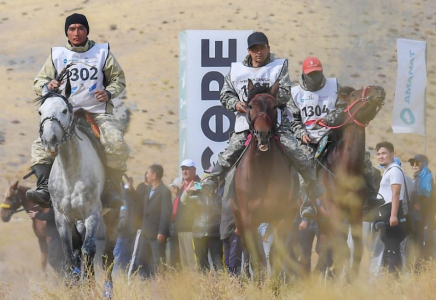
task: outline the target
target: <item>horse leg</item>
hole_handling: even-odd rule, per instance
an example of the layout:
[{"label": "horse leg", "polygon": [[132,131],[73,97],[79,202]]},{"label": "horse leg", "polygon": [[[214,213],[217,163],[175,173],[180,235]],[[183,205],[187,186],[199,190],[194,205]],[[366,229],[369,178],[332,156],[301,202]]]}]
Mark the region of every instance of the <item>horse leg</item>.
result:
[{"label": "horse leg", "polygon": [[259,236],[257,228],[250,225],[243,227],[245,228],[243,238],[244,236],[244,243],[246,246],[247,254],[250,258],[253,275],[253,281],[260,285],[261,281],[261,272],[263,263],[262,262],[262,258],[260,248],[261,247],[260,242]]},{"label": "horse leg", "polygon": [[291,274],[291,270],[297,269],[298,265],[294,255],[289,255],[289,250],[288,239],[292,226],[293,220],[289,218],[290,219],[282,219],[276,226],[274,237],[274,241],[272,247],[271,246],[270,258],[272,269],[272,278],[275,280],[279,280],[281,279],[286,280]]},{"label": "horse leg", "polygon": [[114,265],[114,254],[113,254],[115,246],[117,240],[118,230],[119,214],[119,210],[112,209],[103,216],[104,221],[106,228],[106,238],[105,247],[102,260],[105,275],[104,292],[104,298],[112,298],[113,292],[112,270]]},{"label": "horse leg", "polygon": [[38,241],[41,253],[41,264],[44,276],[47,277],[47,264],[48,258],[48,245],[46,237],[38,237]]},{"label": "horse leg", "polygon": [[84,242],[82,246],[83,263],[84,269],[85,278],[89,280],[94,280],[94,263],[93,265],[94,257],[96,252],[95,235],[97,231],[99,220],[99,214],[95,212],[86,218],[84,223],[86,230]]},{"label": "horse leg", "polygon": [[59,233],[62,244],[64,255],[64,274],[67,279],[72,279],[76,282],[80,277],[80,264],[77,264],[74,259],[72,243],[72,231],[73,223],[69,221],[67,217],[61,213],[55,210],[55,216],[56,226]]},{"label": "horse leg", "polygon": [[359,273],[360,264],[362,259],[363,253],[362,222],[362,218],[358,218],[354,223],[354,220],[352,225],[351,223],[351,230],[352,238],[354,246],[353,257],[353,263],[351,267],[351,274],[352,278],[350,279],[356,279]]}]

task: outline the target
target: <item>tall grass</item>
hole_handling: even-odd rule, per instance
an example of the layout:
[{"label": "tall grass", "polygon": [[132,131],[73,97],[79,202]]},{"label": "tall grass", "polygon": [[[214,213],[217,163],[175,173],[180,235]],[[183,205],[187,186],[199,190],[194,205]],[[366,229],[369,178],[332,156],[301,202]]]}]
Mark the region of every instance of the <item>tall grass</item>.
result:
[{"label": "tall grass", "polygon": [[[413,273],[406,273],[397,278],[385,273],[374,279],[369,278],[367,272],[363,271],[359,278],[352,283],[346,283],[344,279],[328,280],[315,273],[309,279],[303,280],[292,279],[289,283],[278,286],[274,281],[268,280],[263,283],[261,287],[249,280],[231,277],[224,273],[213,274],[209,273],[181,271],[170,271],[162,272],[154,278],[144,281],[135,276],[129,285],[124,275],[118,275],[114,280],[114,299],[251,299],[363,299],[421,299],[436,299],[436,264],[432,262],[424,267],[419,275]],[[99,299],[102,295],[103,279],[99,278],[95,285],[85,284],[78,286],[68,287],[61,283],[55,284],[51,281],[33,282],[29,284],[32,299]],[[15,299],[13,295],[9,294],[8,287],[0,284],[0,297]]]}]

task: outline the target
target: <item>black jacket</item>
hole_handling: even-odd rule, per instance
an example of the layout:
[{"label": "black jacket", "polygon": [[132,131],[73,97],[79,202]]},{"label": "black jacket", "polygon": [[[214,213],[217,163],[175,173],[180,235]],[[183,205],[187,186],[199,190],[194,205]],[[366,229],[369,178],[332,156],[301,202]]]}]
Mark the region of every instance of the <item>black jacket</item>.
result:
[{"label": "black jacket", "polygon": [[172,211],[172,198],[170,190],[161,182],[155,190],[153,195],[149,198],[151,187],[147,190],[143,199],[143,205],[144,203],[143,211],[142,232],[142,236],[151,240],[157,239],[157,235],[161,234],[167,237],[169,236],[169,227],[171,219]]},{"label": "black jacket", "polygon": [[202,194],[198,194],[196,198],[196,215],[192,230],[194,238],[201,238],[205,236],[214,237],[220,237],[221,210],[221,204],[222,194],[217,194],[213,196],[207,196]]}]

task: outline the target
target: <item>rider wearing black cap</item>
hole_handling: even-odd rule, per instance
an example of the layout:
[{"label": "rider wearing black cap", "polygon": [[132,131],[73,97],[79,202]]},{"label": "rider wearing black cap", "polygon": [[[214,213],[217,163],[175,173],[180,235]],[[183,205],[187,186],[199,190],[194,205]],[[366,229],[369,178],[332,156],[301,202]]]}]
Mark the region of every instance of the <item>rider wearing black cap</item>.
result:
[{"label": "rider wearing black cap", "polygon": [[[67,17],[65,21],[65,33],[69,42],[63,47],[53,47],[45,64],[39,72],[34,81],[34,89],[37,94],[41,95],[44,87],[51,91],[56,91],[62,83],[57,81],[57,76],[68,64],[75,63],[69,68],[72,93],[69,100],[75,110],[83,109],[91,114],[100,129],[100,140],[106,153],[106,179],[104,201],[103,206],[108,207],[120,207],[123,203],[121,196],[121,176],[127,168],[126,162],[130,151],[124,140],[124,123],[112,114],[113,106],[111,99],[116,97],[126,88],[124,72],[109,49],[109,43],[98,44],[87,38],[90,30],[87,19],[84,15],[75,13]],[[27,191],[26,196],[31,200],[44,206],[50,206],[50,196],[48,190],[48,181],[52,165],[55,157],[45,152],[44,148],[39,137],[32,145],[31,161],[32,169],[37,178],[37,189]]]},{"label": "rider wearing black cap", "polygon": [[[261,32],[254,32],[247,38],[248,54],[243,62],[232,63],[231,69],[225,78],[224,84],[220,94],[220,100],[223,106],[228,110],[237,113],[235,125],[235,132],[231,135],[228,147],[218,155],[218,161],[210,175],[203,183],[203,187],[210,190],[215,190],[219,182],[223,179],[227,172],[235,163],[244,150],[246,141],[249,131],[249,127],[245,116],[247,112],[246,107],[248,79],[251,79],[255,85],[267,85],[271,87],[275,82],[279,82],[279,90],[276,98],[278,105],[282,111],[291,97],[291,89],[292,83],[290,80],[288,70],[288,63],[286,59],[276,59],[270,51],[269,41],[265,34]],[[282,113],[281,121],[281,125],[278,129],[280,140],[286,150],[286,156],[293,166],[302,176],[308,186],[308,193],[311,198],[316,198],[323,194],[324,190],[323,186],[319,184],[315,175],[313,163],[297,146],[297,142],[289,128],[289,121],[285,113]]]}]

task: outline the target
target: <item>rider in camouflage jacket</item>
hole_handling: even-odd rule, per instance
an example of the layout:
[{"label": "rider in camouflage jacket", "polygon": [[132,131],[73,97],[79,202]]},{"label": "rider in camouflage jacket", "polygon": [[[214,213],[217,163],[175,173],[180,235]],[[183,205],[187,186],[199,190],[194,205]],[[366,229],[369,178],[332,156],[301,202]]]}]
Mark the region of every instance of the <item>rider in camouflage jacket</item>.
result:
[{"label": "rider in camouflage jacket", "polygon": [[[278,131],[280,139],[286,150],[287,158],[304,179],[308,187],[308,193],[311,198],[316,198],[324,193],[324,188],[318,182],[314,172],[313,162],[297,147],[297,142],[290,130],[289,120],[284,112],[282,115],[282,123]],[[236,162],[244,150],[246,141],[249,131],[248,130],[237,133],[233,132],[231,135],[228,147],[218,155],[218,161],[210,175],[203,183],[203,187],[210,190],[215,190],[228,171]],[[265,35],[259,32],[256,32],[248,37],[248,47],[249,53],[244,60],[243,65],[247,67],[262,67],[274,61],[275,57],[269,51],[268,41]],[[246,112],[245,107],[246,104],[239,98],[238,93],[232,83],[231,78],[231,71],[226,75],[224,84],[220,94],[220,100],[223,106],[228,110],[234,112]],[[291,96],[291,90],[292,83],[290,80],[287,65],[283,65],[281,72],[277,80],[279,83],[279,90],[276,97],[278,105],[283,110]],[[262,52],[265,58],[260,62],[254,62],[257,53]]]},{"label": "rider in camouflage jacket", "polygon": [[[96,103],[105,103],[105,113],[91,113],[100,130],[100,141],[106,154],[106,177],[107,179],[103,198],[105,207],[113,208],[121,206],[123,203],[121,195],[121,178],[127,167],[126,162],[130,152],[128,145],[124,142],[124,123],[112,114],[113,106],[111,99],[117,97],[126,87],[124,72],[111,52],[108,50],[107,56],[103,68],[96,73],[96,76],[103,76],[103,82],[104,90],[98,94],[95,93]],[[55,158],[45,151],[40,138],[39,138],[32,143],[31,162],[32,169],[37,177],[37,189],[27,191],[26,196],[35,202],[44,205],[49,205],[50,201],[47,184],[53,162]],[[97,44],[93,41],[88,39],[89,27],[86,17],[80,14],[74,14],[66,18],[65,27],[65,32],[68,38],[68,42],[65,47],[67,50],[79,53],[87,52]],[[55,80],[59,72],[55,67],[53,58],[53,54],[51,54],[42,68],[39,72],[34,81],[34,89],[37,95],[41,95],[45,87],[54,92],[59,87],[61,83]],[[71,29],[77,30],[78,34],[84,40],[78,45],[76,33]],[[81,107],[74,107],[75,110]]]}]

